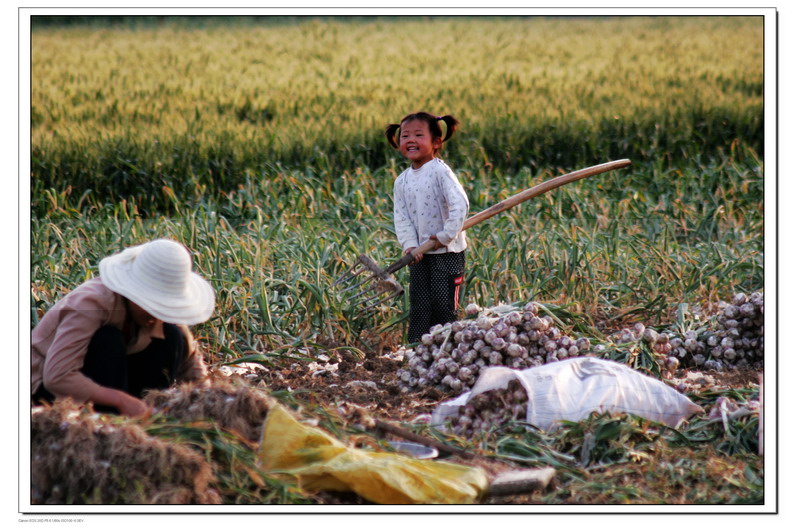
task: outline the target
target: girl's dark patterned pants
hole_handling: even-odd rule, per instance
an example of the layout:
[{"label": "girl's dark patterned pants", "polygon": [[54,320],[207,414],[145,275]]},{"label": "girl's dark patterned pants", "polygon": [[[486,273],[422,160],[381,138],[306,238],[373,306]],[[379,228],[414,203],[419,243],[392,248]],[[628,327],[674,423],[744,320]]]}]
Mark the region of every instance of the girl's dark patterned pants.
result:
[{"label": "girl's dark patterned pants", "polygon": [[422,335],[428,332],[432,326],[458,320],[459,295],[464,280],[465,258],[465,252],[454,253],[449,252],[440,254],[425,254],[421,261],[410,266],[410,288],[409,292],[410,306],[410,314],[408,334],[408,343],[414,343],[420,341]]}]

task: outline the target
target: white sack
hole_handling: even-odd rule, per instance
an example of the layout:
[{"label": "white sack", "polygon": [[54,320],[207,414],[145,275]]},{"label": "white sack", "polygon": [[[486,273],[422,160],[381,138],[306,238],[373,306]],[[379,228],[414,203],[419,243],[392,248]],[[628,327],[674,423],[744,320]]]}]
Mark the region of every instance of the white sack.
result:
[{"label": "white sack", "polygon": [[689,417],[704,410],[684,395],[655,378],[650,377],[617,362],[590,357],[578,357],[523,370],[515,370],[505,367],[493,367],[484,369],[471,390],[452,400],[441,403],[433,413],[431,423],[437,426],[443,425],[449,418],[458,414],[458,409],[476,395],[494,389],[505,388],[512,379],[517,378],[526,390],[528,397],[526,422],[546,431],[555,428],[559,420],[578,421],[586,418],[593,412],[629,413],[673,427]]}]

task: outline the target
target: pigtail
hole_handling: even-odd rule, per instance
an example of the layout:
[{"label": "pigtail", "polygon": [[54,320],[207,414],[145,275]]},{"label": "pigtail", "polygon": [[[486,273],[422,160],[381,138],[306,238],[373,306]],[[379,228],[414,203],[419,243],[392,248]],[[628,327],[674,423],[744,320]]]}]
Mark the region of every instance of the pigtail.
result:
[{"label": "pigtail", "polygon": [[451,115],[445,115],[441,116],[435,118],[439,121],[443,121],[446,125],[446,132],[442,142],[445,142],[450,139],[457,129],[460,123],[456,118]]},{"label": "pigtail", "polygon": [[395,137],[397,133],[400,128],[400,124],[390,124],[386,127],[385,134],[387,139],[390,145],[396,149],[399,149],[399,144]]}]

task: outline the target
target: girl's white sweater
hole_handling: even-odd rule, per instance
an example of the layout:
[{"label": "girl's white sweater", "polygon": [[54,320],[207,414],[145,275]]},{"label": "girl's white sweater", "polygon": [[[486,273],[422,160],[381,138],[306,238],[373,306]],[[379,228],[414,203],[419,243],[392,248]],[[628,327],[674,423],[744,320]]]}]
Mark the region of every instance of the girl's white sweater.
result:
[{"label": "girl's white sweater", "polygon": [[399,175],[394,184],[394,222],[397,238],[404,251],[409,248],[418,246],[434,234],[445,247],[427,253],[461,252],[467,247],[466,234],[460,230],[468,215],[469,203],[466,193],[455,174],[441,159],[434,158],[418,169],[409,168]]}]

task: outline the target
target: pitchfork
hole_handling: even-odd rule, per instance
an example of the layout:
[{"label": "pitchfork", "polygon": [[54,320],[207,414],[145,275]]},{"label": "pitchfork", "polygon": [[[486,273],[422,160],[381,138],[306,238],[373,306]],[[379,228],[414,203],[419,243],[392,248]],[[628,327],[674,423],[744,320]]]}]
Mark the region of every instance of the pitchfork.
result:
[{"label": "pitchfork", "polygon": [[[417,254],[423,254],[434,247],[435,241],[430,239],[383,270],[367,254],[361,254],[347,272],[334,282],[334,287],[348,282],[367,271],[371,274],[359,284],[354,284],[341,291],[343,293],[358,289],[361,291],[350,297],[350,302],[357,300],[356,304],[362,307],[359,312],[364,312],[403,294],[404,289],[393,276],[394,272],[412,263]],[[566,184],[588,177],[628,166],[632,162],[626,158],[579,170],[559,176],[518,193],[479,213],[468,218],[461,229],[464,231],[483,221],[507,210],[529,199]],[[363,288],[371,281],[375,282],[367,288]]]}]

